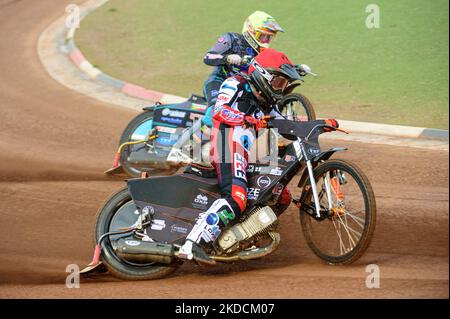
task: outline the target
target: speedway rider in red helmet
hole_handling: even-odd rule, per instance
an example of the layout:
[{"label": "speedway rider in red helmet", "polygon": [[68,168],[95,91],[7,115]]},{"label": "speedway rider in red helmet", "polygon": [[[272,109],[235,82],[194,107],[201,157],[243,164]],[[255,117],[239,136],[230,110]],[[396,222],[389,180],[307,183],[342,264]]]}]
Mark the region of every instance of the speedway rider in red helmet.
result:
[{"label": "speedway rider in red helmet", "polygon": [[300,78],[295,66],[284,53],[269,48],[264,50],[253,59],[248,71],[248,76],[236,75],[227,79],[222,83],[213,112],[213,128],[211,138],[211,161],[217,172],[221,198],[215,201],[208,210],[200,215],[191,231],[188,235],[185,244],[179,249],[179,258],[192,259],[205,264],[211,264],[215,263],[203,250],[201,245],[215,240],[219,235],[222,229],[238,216],[244,212],[247,202],[247,180],[246,173],[248,162],[248,154],[255,139],[254,130],[266,127],[264,116],[268,115],[281,118],[282,116],[274,104],[283,97],[283,93],[288,84]]}]

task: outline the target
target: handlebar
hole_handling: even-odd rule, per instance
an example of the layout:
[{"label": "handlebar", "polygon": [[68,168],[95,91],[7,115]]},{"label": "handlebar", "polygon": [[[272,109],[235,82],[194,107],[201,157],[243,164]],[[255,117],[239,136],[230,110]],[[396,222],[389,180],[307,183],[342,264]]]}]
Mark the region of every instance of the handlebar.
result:
[{"label": "handlebar", "polygon": [[300,76],[307,76],[305,75],[309,74],[313,76],[317,76],[317,74],[312,72],[311,68],[307,65],[305,64],[301,64],[299,65],[295,65],[295,67],[297,71]]},{"label": "handlebar", "polygon": [[318,134],[335,131],[339,131],[347,134],[349,133],[339,128],[339,122],[335,119],[326,119],[310,121],[300,122],[285,119],[285,120],[270,117],[271,121],[267,124],[266,128],[277,128],[281,134],[294,135],[308,139],[315,131],[321,129]]}]

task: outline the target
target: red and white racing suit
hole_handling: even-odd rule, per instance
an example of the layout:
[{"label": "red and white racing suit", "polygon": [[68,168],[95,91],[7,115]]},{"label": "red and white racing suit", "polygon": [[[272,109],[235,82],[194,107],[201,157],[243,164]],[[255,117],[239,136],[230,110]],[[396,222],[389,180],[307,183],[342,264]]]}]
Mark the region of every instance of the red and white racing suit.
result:
[{"label": "red and white racing suit", "polygon": [[[233,210],[235,214],[240,214],[245,210],[247,202],[247,180],[246,173],[250,149],[254,143],[255,139],[255,132],[253,128],[244,128],[244,120],[245,116],[251,116],[260,120],[265,114],[258,108],[252,108],[251,105],[257,105],[257,101],[245,79],[237,76],[226,79],[221,86],[213,112],[213,129],[211,135],[211,160],[216,169],[222,198],[226,200]],[[271,110],[270,115],[276,117],[282,117],[275,107]]]},{"label": "red and white racing suit", "polygon": [[[186,243],[191,242],[200,243],[201,241],[208,242],[214,241],[219,235],[221,230],[245,210],[247,202],[247,178],[246,173],[250,150],[255,140],[255,129],[244,127],[246,115],[259,119],[265,114],[258,107],[257,101],[245,79],[239,76],[234,76],[225,80],[221,86],[213,112],[213,127],[211,135],[211,161],[217,172],[221,198],[215,201],[207,211],[201,214],[193,228],[187,237]],[[187,255],[191,254],[191,244],[185,244],[179,251]],[[282,117],[277,108],[272,108],[270,114],[278,119]]]}]

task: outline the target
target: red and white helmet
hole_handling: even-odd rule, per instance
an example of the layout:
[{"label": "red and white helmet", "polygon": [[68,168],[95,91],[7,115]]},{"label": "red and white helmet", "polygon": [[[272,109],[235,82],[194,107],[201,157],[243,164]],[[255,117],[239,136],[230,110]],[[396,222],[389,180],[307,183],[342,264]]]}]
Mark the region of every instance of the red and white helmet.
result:
[{"label": "red and white helmet", "polygon": [[252,83],[261,94],[268,104],[272,104],[284,97],[284,90],[288,84],[296,80],[300,80],[300,77],[294,65],[287,56],[283,53],[271,48],[265,49],[254,58],[249,67],[248,74]]}]

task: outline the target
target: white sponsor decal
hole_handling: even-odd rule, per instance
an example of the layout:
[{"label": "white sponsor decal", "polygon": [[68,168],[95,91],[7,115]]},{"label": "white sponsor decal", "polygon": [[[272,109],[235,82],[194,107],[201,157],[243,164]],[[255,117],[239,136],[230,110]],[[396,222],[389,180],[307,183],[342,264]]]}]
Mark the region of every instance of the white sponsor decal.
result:
[{"label": "white sponsor decal", "polygon": [[158,132],[162,132],[172,134],[176,132],[176,128],[173,128],[161,126],[156,126],[156,128]]},{"label": "white sponsor decal", "polygon": [[171,232],[176,232],[186,234],[188,230],[187,229],[187,228],[179,226],[174,224],[174,225],[171,226]]},{"label": "white sponsor decal", "polygon": [[247,197],[249,200],[256,200],[258,198],[260,193],[260,189],[258,188],[248,188],[248,192]]},{"label": "white sponsor decal", "polygon": [[206,205],[208,204],[208,200],[207,196],[200,194],[198,194],[194,200],[195,203],[202,205]]},{"label": "white sponsor decal", "polygon": [[130,246],[139,246],[140,244],[140,242],[138,241],[130,240],[126,240],[125,243]]},{"label": "white sponsor decal", "polygon": [[271,183],[271,179],[267,176],[260,176],[257,180],[257,185],[262,189],[267,188]]},{"label": "white sponsor decal", "polygon": [[320,153],[320,150],[318,149],[313,148],[309,148],[308,152],[313,155],[316,155]]},{"label": "white sponsor decal", "polygon": [[287,162],[291,162],[296,160],[296,157],[291,155],[286,155],[285,157],[285,161]]},{"label": "white sponsor decal", "polygon": [[253,61],[252,65],[260,72],[262,76],[266,78],[268,81],[268,82],[272,81],[273,77],[268,71],[259,65],[256,61],[257,60],[253,60]]},{"label": "white sponsor decal", "polygon": [[280,176],[282,173],[282,169],[278,167],[277,167],[273,169],[271,169],[270,174],[273,175]]},{"label": "white sponsor decal", "polygon": [[175,117],[180,118],[184,118],[186,114],[186,112],[175,110],[170,109],[168,108],[164,108],[162,111],[162,115],[165,116]]},{"label": "white sponsor decal", "polygon": [[166,227],[165,220],[158,219],[154,219],[152,222],[151,229],[156,230],[161,230],[165,228]]}]

